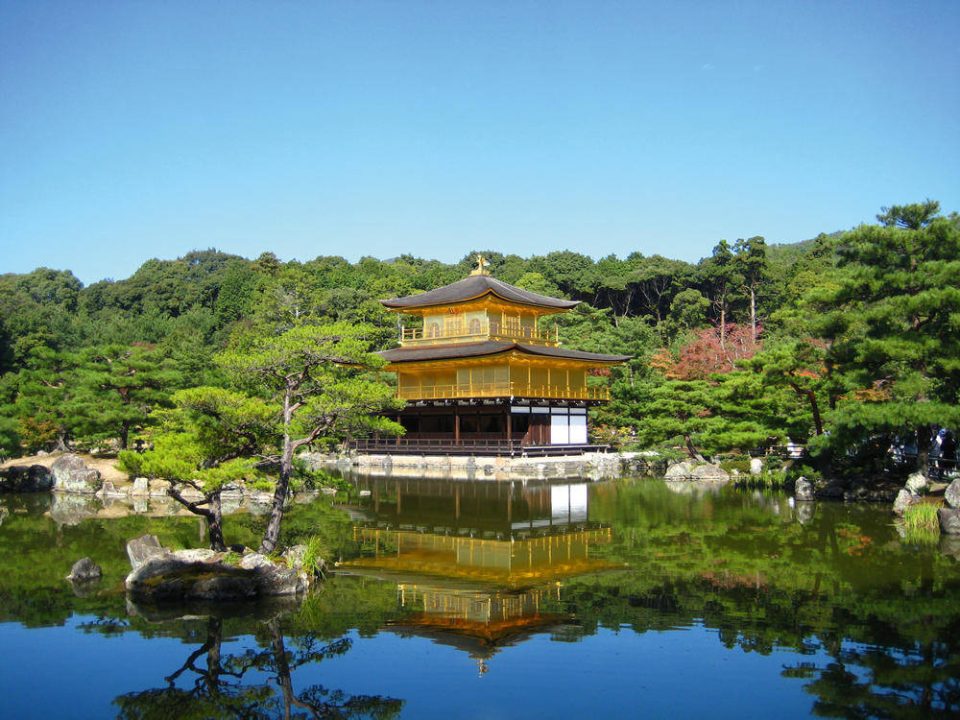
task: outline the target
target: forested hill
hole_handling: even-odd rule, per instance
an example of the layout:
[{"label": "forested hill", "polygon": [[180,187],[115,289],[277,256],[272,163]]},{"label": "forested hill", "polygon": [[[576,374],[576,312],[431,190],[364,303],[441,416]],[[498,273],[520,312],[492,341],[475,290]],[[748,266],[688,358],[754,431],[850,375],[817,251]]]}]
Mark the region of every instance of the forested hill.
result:
[{"label": "forested hill", "polygon": [[[761,237],[718,243],[711,256],[695,264],[639,253],[596,260],[569,250],[526,258],[480,250],[497,278],[539,293],[582,301],[575,312],[560,318],[562,339],[570,347],[635,355],[633,362],[596,382],[610,382],[615,400],[599,414],[598,438],[627,446],[680,448],[693,453],[742,452],[794,439],[816,447],[845,443],[844,457],[858,454],[867,437],[906,435],[923,437],[941,426],[959,427],[960,339],[960,230],[956,213],[943,217],[936,202],[884,209],[877,224],[792,245],[768,246]],[[208,249],[171,261],[149,260],[128,279],[83,285],[68,271],[44,270],[0,277],[0,453],[17,454],[60,445],[124,444],[156,423],[178,389],[227,383],[216,362],[217,353],[255,337],[273,336],[295,326],[343,321],[372,325],[375,350],[396,342],[397,317],[382,310],[379,299],[428,290],[464,278],[475,265],[474,251],[454,265],[405,255],[386,261],[366,257],[353,264],[335,256],[283,263],[267,251],[254,261]]]},{"label": "forested hill", "polygon": [[[677,295],[690,288],[709,298],[708,261],[697,265],[636,252],[623,259],[611,255],[598,261],[579,253],[563,251],[527,258],[480,250],[470,252],[456,265],[405,255],[387,260],[364,258],[353,264],[339,257],[323,256],[304,262],[281,262],[267,251],[254,261],[212,249],[192,252],[175,260],[148,259],[129,279],[103,280],[85,287],[70,271],[41,268],[27,274],[0,274],[0,372],[22,369],[32,347],[39,343],[60,351],[103,343],[158,343],[184,340],[184,332],[211,349],[221,344],[233,323],[271,305],[273,313],[301,313],[322,319],[362,319],[391,326],[395,323],[381,311],[376,300],[430,289],[465,277],[475,266],[477,253],[483,254],[496,278],[546,294],[580,300],[597,309],[606,310],[612,322],[621,317],[645,317],[655,324],[670,319],[670,307]],[[774,245],[766,249],[768,263],[778,270],[760,300],[765,312],[776,307],[798,264],[815,248],[816,239],[790,245]],[[703,319],[713,318],[708,310]]]}]

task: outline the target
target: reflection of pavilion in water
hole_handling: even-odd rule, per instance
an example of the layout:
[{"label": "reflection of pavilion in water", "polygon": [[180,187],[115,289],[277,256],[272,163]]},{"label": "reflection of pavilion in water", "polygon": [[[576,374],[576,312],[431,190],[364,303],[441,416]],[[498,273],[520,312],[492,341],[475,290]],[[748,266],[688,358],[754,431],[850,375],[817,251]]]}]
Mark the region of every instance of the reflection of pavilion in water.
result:
[{"label": "reflection of pavilion in water", "polygon": [[370,491],[365,508],[369,518],[355,527],[355,537],[361,547],[361,557],[348,566],[472,581],[510,587],[529,586],[606,568],[605,564],[589,557],[591,546],[609,541],[611,530],[589,521],[589,487],[587,483],[566,484],[506,482],[494,483],[423,479],[369,479],[361,489]]},{"label": "reflection of pavilion in water", "polygon": [[610,541],[611,530],[589,521],[589,485],[521,482],[476,483],[428,479],[379,479],[359,480],[361,490],[370,490],[364,508],[369,517],[355,526],[354,534],[361,548],[361,557],[344,564],[351,571],[392,576],[398,582],[398,602],[411,613],[392,628],[398,632],[430,636],[435,641],[460,647],[480,662],[481,673],[485,671],[484,661],[504,645],[510,645],[536,631],[568,622],[570,617],[557,612],[561,578],[609,569],[609,563],[591,557],[591,548]]}]

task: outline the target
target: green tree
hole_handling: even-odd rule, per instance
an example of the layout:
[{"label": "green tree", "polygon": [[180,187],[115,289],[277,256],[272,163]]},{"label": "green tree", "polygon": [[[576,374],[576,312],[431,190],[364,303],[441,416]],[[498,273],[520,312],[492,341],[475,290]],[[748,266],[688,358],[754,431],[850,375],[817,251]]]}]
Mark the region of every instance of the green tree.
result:
[{"label": "green tree", "polygon": [[383,359],[370,351],[370,338],[376,334],[372,327],[345,323],[335,323],[322,326],[299,326],[273,337],[246,337],[239,339],[234,348],[219,355],[216,361],[238,382],[273,406],[278,418],[276,443],[279,472],[271,512],[260,549],[267,554],[277,547],[283,512],[293,470],[294,456],[299,449],[322,440],[330,441],[366,432],[398,433],[402,431],[401,426],[376,413],[398,406],[391,387],[371,373],[384,365]]},{"label": "green tree", "polygon": [[[798,398],[802,399],[808,406],[813,433],[818,436],[823,435],[824,427],[819,395],[823,392],[824,358],[823,347],[809,340],[791,340],[767,348],[745,362],[745,366],[760,374],[766,387],[786,387],[792,390]],[[808,431],[803,436],[803,440],[809,435]]]},{"label": "green tree", "polygon": [[163,427],[152,438],[153,447],[142,453],[128,451],[120,453],[122,467],[131,474],[167,480],[170,484],[167,493],[192,513],[202,516],[206,521],[211,549],[221,551],[226,549],[223,533],[221,495],[225,490],[238,487],[244,481],[252,483],[263,482],[264,478],[257,468],[258,453],[274,436],[276,419],[274,411],[261,398],[252,398],[237,392],[215,387],[200,387],[180,391],[172,397],[176,410],[165,412]]},{"label": "green tree", "polygon": [[701,264],[701,274],[709,293],[719,330],[720,346],[725,349],[727,324],[731,321],[730,314],[732,300],[736,292],[741,286],[744,280],[734,254],[726,240],[721,240],[714,249],[712,256]]},{"label": "green tree", "polygon": [[937,426],[960,427],[960,218],[939,216],[939,203],[931,202],[887,208],[878,217],[882,225],[862,226],[842,236],[837,248],[841,273],[836,290],[826,295],[820,333],[828,344],[826,363],[839,378],[845,392],[832,400],[830,443],[837,449],[848,449],[881,436],[914,439],[918,450],[917,469],[926,472],[928,451]]},{"label": "green tree", "polygon": [[758,335],[757,304],[757,296],[758,292],[766,280],[768,272],[768,266],[766,254],[766,244],[764,238],[759,236],[755,236],[746,240],[740,239],[734,245],[734,260],[739,269],[739,275],[742,279],[742,288],[748,298],[750,323],[753,337],[755,340]]},{"label": "green tree", "polygon": [[150,414],[153,409],[170,405],[170,396],[181,384],[182,378],[172,362],[153,346],[104,346],[83,350],[71,379],[73,390],[68,407],[70,426],[75,437],[90,441],[117,439],[122,450],[127,448],[130,434],[150,422]]}]

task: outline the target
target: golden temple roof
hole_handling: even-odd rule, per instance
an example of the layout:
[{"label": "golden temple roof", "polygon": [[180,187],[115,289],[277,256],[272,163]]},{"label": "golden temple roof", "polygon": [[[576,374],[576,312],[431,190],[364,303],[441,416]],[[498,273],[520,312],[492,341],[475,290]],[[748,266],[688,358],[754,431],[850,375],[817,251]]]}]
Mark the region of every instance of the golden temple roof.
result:
[{"label": "golden temple roof", "polygon": [[497,279],[487,274],[472,274],[466,278],[448,285],[419,294],[379,301],[387,308],[399,311],[460,303],[479,299],[487,295],[493,295],[510,303],[553,310],[568,310],[574,308],[579,302],[545,296],[522,289]]}]

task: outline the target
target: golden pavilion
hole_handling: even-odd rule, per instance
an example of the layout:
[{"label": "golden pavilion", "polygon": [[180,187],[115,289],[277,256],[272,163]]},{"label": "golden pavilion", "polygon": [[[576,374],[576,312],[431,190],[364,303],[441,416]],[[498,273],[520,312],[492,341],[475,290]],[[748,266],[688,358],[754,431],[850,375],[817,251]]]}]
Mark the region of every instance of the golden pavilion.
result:
[{"label": "golden pavilion", "polygon": [[588,449],[588,407],[609,400],[608,388],[587,383],[590,374],[628,360],[630,356],[601,354],[565,349],[561,344],[556,326],[547,327],[549,317],[573,309],[578,302],[544,296],[511,285],[490,276],[484,258],[478,256],[478,267],[463,280],[420,294],[380,301],[388,309],[414,318],[413,325],[400,325],[400,347],[380,353],[389,363],[386,369],[397,375],[397,395],[408,403],[397,418],[407,431],[395,446],[421,452],[432,447],[447,451],[534,451],[576,453]]}]

